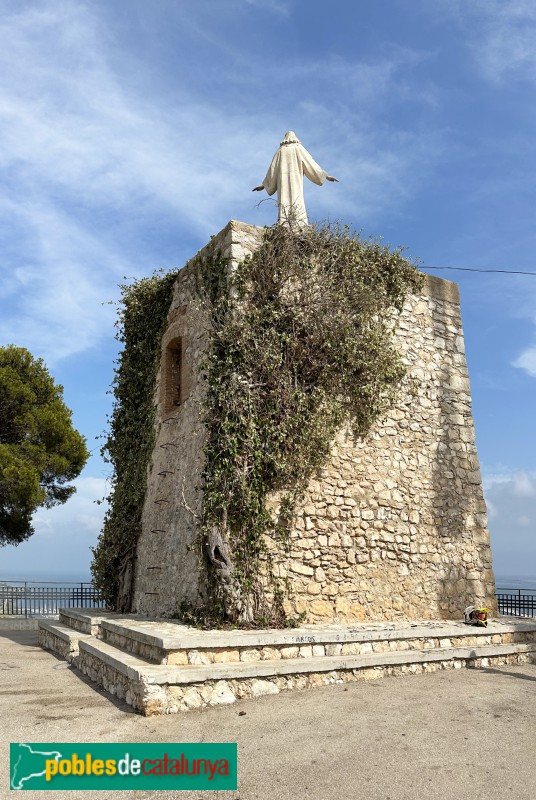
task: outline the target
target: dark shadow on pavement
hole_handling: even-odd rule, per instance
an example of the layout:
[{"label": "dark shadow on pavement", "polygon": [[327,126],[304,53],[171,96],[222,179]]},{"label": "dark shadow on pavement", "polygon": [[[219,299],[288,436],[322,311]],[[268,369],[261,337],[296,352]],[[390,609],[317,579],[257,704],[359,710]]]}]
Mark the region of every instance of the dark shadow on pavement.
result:
[{"label": "dark shadow on pavement", "polygon": [[[533,682],[536,682],[536,678],[522,673],[521,671],[519,672],[506,671],[502,669],[498,668],[486,667],[481,667],[480,671],[490,674],[503,675],[507,675],[514,678],[525,680]],[[520,665],[520,669],[523,667]]]},{"label": "dark shadow on pavement", "polygon": [[5,638],[25,647],[32,648],[39,648],[38,639],[38,631],[34,629],[19,630],[15,629],[12,630],[8,629],[0,629],[0,647],[1,645],[1,640]]},{"label": "dark shadow on pavement", "polygon": [[[2,638],[8,639],[24,647],[34,650],[40,650],[49,657],[57,662],[52,669],[64,668],[71,671],[79,680],[112,704],[119,710],[126,714],[136,714],[135,709],[130,706],[124,701],[120,700],[108,693],[101,687],[95,683],[75,667],[67,662],[60,656],[50,651],[40,648],[38,641],[38,632],[35,630],[4,630],[0,632],[0,649]],[[9,669],[13,668],[7,662],[3,669]],[[0,671],[2,668],[1,649],[0,651]]]}]

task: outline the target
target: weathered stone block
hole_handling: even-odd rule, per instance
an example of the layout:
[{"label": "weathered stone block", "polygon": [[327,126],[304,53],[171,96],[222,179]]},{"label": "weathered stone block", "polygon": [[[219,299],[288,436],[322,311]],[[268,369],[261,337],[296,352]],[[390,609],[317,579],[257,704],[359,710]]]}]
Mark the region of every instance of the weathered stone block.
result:
[{"label": "weathered stone block", "polygon": [[240,659],[240,655],[238,650],[228,649],[223,650],[218,650],[214,652],[214,663],[227,663],[238,662]]},{"label": "weathered stone block", "polygon": [[231,704],[236,701],[236,697],[230,688],[228,683],[225,681],[219,681],[214,686],[210,700],[210,705],[222,705]]},{"label": "weathered stone block", "polygon": [[170,665],[186,665],[189,663],[188,658],[188,654],[184,651],[169,651],[167,658],[167,663]]},{"label": "weathered stone block", "polygon": [[279,694],[279,689],[275,683],[271,681],[265,680],[255,680],[251,682],[251,697],[258,697],[266,695],[275,694]]}]

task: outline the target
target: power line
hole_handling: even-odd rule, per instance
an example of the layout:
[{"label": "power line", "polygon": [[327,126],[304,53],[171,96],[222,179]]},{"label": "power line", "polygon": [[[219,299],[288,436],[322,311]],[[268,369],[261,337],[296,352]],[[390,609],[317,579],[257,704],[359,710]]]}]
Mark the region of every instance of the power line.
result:
[{"label": "power line", "polygon": [[536,272],[528,271],[511,270],[501,269],[468,268],[461,267],[445,266],[440,267],[427,265],[417,265],[419,268],[437,270],[445,270],[468,271],[484,273],[499,273],[506,274],[527,275],[536,276]]}]

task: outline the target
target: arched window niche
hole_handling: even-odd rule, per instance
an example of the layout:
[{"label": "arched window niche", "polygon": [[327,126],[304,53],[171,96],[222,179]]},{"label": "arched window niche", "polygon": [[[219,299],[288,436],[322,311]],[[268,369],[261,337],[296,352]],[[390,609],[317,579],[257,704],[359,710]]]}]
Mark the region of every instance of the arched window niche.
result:
[{"label": "arched window niche", "polygon": [[183,400],[182,393],[182,388],[183,366],[182,362],[183,354],[182,337],[175,337],[167,344],[166,351],[166,388],[167,410],[172,410],[181,405]]},{"label": "arched window niche", "polygon": [[184,360],[184,354],[183,337],[175,335],[171,339],[167,337],[162,349],[160,396],[162,414],[166,416],[170,415],[177,411],[183,403],[185,399]]}]

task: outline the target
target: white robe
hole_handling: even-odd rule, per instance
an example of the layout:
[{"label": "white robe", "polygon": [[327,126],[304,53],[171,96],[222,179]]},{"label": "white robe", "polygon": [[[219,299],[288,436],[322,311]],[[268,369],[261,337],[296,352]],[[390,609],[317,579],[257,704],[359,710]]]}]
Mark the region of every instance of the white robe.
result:
[{"label": "white robe", "polygon": [[303,175],[318,185],[323,185],[328,175],[314,160],[308,151],[298,142],[280,145],[273,158],[263,183],[264,188],[271,197],[277,190],[279,212],[278,223],[285,223],[291,218],[299,225],[308,225],[308,220],[304,202],[303,185]]}]

